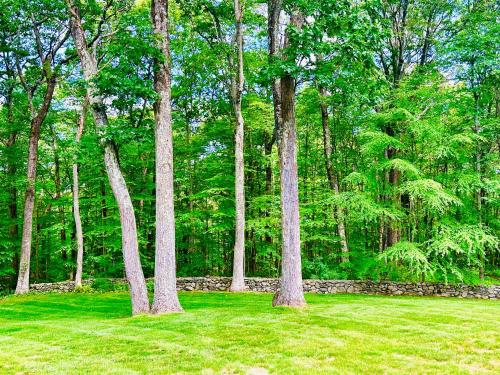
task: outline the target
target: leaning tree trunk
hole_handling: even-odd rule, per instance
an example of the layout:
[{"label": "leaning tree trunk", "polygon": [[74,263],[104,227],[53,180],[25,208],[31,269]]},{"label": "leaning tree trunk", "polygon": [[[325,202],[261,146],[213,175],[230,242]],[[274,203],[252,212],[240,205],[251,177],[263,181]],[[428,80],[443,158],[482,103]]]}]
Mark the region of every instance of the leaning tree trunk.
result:
[{"label": "leaning tree trunk", "polygon": [[[329,125],[328,108],[324,100],[326,96],[326,90],[324,87],[320,86],[319,90],[322,97],[320,106],[321,108],[323,135],[324,153],[326,170],[330,188],[335,195],[339,195],[339,189],[337,177],[333,169],[332,160],[332,150],[330,129]],[[337,223],[339,237],[340,237],[342,257],[341,258],[342,262],[349,262],[348,249],[344,220],[344,214],[342,208],[336,205],[335,214],[338,224]]]},{"label": "leaning tree trunk", "polygon": [[71,15],[71,32],[87,85],[87,94],[94,120],[100,136],[100,140],[104,150],[104,160],[109,182],[119,209],[122,234],[122,249],[126,275],[130,288],[132,307],[132,314],[147,313],[150,309],[147,289],[139,255],[136,222],[133,204],[125,181],[120,168],[116,148],[113,143],[105,139],[104,134],[108,125],[108,120],[105,103],[97,91],[92,81],[97,73],[97,61],[95,56],[88,48],[78,9],[71,0],[67,0],[68,8]]},{"label": "leaning tree trunk", "polygon": [[163,60],[155,60],[154,84],[158,97],[154,107],[156,126],[155,138],[156,150],[156,229],[154,295],[152,310],[155,314],[183,311],[178,299],[176,288],[175,232],[174,201],[173,192],[174,188],[173,161],[173,148],[172,125],[170,51],[168,25],[168,0],[153,0],[151,6],[151,16],[158,49],[163,53]]},{"label": "leaning tree trunk", "polygon": [[[298,177],[296,143],[295,98],[295,79],[288,73],[281,77],[281,105],[282,125],[279,147],[281,191],[282,231],[282,273],[280,289],[273,298],[273,306],[293,306],[297,307],[306,305],[303,293],[301,265],[300,230],[298,191]],[[293,26],[300,27],[302,22],[302,16],[293,13],[290,21]],[[285,48],[288,43],[288,34],[285,43]]]},{"label": "leaning tree trunk", "polygon": [[[73,210],[76,232],[77,251],[75,281],[75,287],[80,287],[82,284],[83,258],[84,247],[83,238],[83,234],[79,202],[79,187],[78,164],[76,159],[72,166],[73,182],[73,187],[72,191],[73,195]],[[83,133],[86,109],[86,102],[82,105],[82,110],[78,122],[76,137],[76,144],[79,145],[81,137]]]},{"label": "leaning tree trunk", "polygon": [[242,8],[239,0],[234,0],[234,6],[236,30],[235,38],[237,53],[237,60],[236,73],[233,79],[232,86],[232,95],[233,103],[236,119],[235,146],[235,186],[236,218],[235,238],[232,282],[230,288],[231,291],[241,291],[245,290],[244,274],[245,230],[245,205],[244,182],[244,122],[242,114],[242,94],[244,82],[243,63],[243,45],[242,22]]},{"label": "leaning tree trunk", "polygon": [[56,84],[56,76],[53,74],[47,77],[47,87],[42,105],[36,116],[32,119],[29,140],[27,171],[27,185],[25,195],[23,226],[18,278],[15,294],[19,294],[28,293],[29,289],[30,264],[32,235],[33,214],[35,199],[35,187],[38,156],[38,145],[41,126],[49,110]]}]

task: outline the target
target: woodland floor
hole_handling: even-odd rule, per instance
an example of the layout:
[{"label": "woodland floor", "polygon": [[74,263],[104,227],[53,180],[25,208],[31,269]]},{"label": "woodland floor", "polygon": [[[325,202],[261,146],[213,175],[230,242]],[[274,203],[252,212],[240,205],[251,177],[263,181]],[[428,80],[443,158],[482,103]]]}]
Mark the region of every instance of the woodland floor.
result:
[{"label": "woodland floor", "polygon": [[0,300],[0,374],[249,374],[365,374],[500,373],[500,302],[446,298],[424,298],[341,295],[307,295],[308,307],[301,310],[271,307],[272,295],[249,293],[241,294],[192,292],[179,294],[186,312],[162,317],[130,317],[130,303],[127,293],[83,294],[45,294],[8,297]]}]

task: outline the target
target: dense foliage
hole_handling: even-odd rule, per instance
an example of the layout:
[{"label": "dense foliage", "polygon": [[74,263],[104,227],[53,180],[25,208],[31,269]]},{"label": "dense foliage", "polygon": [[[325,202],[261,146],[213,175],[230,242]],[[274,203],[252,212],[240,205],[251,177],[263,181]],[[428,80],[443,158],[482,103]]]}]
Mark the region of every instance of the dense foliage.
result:
[{"label": "dense foliage", "polygon": [[[303,273],[306,278],[358,278],[408,280],[475,281],[498,276],[500,193],[499,167],[500,125],[500,30],[498,2],[490,0],[332,0],[284,1],[284,8],[299,10],[306,20],[302,29],[293,29],[286,59],[269,59],[267,48],[267,13],[264,1],[244,1],[244,71],[243,116],[245,120],[246,274],[250,276],[278,276],[280,267],[280,207],[278,157],[274,128],[271,79],[285,71],[297,78],[298,163]],[[0,0],[0,257],[0,287],[15,286],[21,235],[30,118],[41,104],[46,87],[47,70],[57,75],[57,86],[50,110],[41,128],[31,266],[33,281],[55,281],[73,277],[75,266],[75,233],[72,211],[72,164],[78,161],[80,177],[80,205],[85,243],[84,272],[85,277],[121,277],[123,273],[119,214],[106,177],[101,148],[92,118],[87,112],[82,142],[76,143],[76,130],[84,101],[83,81],[71,38],[67,38],[49,68],[46,55],[65,35],[69,18],[63,0]],[[234,118],[230,91],[234,54],[233,41],[234,27],[232,1],[178,0],[169,5],[172,47],[176,240],[178,275],[231,275],[234,238]],[[95,83],[107,102],[111,121],[105,137],[113,139],[135,207],[142,263],[146,276],[151,276],[154,268],[155,179],[154,172],[153,62],[156,57],[147,1],[92,0],[79,2],[89,41],[93,41],[99,60],[99,73]],[[326,172],[325,136],[331,145],[332,177]],[[338,224],[344,221],[348,253],[342,253]]]}]

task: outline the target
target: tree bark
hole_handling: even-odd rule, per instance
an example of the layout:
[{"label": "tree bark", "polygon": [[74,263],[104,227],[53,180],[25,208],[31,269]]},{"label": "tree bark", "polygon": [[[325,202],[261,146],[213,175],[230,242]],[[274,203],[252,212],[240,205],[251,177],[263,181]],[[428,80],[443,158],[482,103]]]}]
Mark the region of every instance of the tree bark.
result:
[{"label": "tree bark", "polygon": [[109,182],[119,208],[122,233],[122,249],[126,275],[130,288],[132,307],[132,314],[146,313],[150,310],[147,290],[139,255],[135,214],[131,198],[119,165],[116,149],[112,142],[106,140],[103,135],[108,125],[108,120],[105,103],[97,91],[92,81],[97,73],[97,61],[95,55],[88,48],[78,9],[70,0],[66,0],[71,17],[71,32],[80,61],[84,77],[87,83],[87,94],[94,120],[100,136],[101,143],[104,149],[104,160]]},{"label": "tree bark", "polygon": [[[278,57],[278,53],[280,48],[279,43],[279,21],[283,0],[268,0],[268,43],[270,62],[272,62]],[[281,97],[280,80],[278,77],[274,77],[271,81],[273,102],[275,129],[273,134],[280,135],[281,121]]]},{"label": "tree bark", "polygon": [[[398,222],[395,220],[391,220],[388,222],[387,233],[387,247],[392,246],[399,242],[400,238],[400,230],[398,226]],[[395,190],[399,180],[400,173],[395,168],[391,168],[387,176],[388,182]],[[387,159],[392,159],[396,154],[396,150],[390,146],[386,151]],[[395,206],[400,206],[400,196],[398,193],[394,193],[393,200]],[[394,133],[392,129],[388,129],[386,133],[391,136],[394,136]]]},{"label": "tree bark", "polygon": [[[329,123],[328,107],[324,100],[326,96],[326,89],[320,85],[319,90],[321,96],[320,100],[323,134],[324,153],[327,176],[331,190],[335,195],[339,195],[339,186],[337,177],[333,169],[332,160],[332,152],[331,137]],[[344,213],[341,207],[337,206],[334,210],[334,216],[336,216],[338,233],[340,238],[342,256],[341,258],[342,262],[349,262],[348,249],[344,220]]]},{"label": "tree bark", "polygon": [[[271,156],[274,143],[279,143],[278,137],[281,126],[281,106],[280,83],[280,79],[277,77],[273,77],[271,81],[271,85],[273,104],[274,128],[271,136],[266,135],[264,152],[266,157],[266,180],[265,191],[267,195],[272,195],[272,176],[273,178]],[[268,0],[268,43],[269,63],[271,63],[278,57],[279,45],[279,21],[282,5],[282,0]],[[267,234],[265,239],[270,245],[273,242],[272,237]],[[270,213],[267,209],[264,214],[268,217]]]},{"label": "tree bark", "polygon": [[[66,247],[66,233],[64,212],[64,208],[61,203],[62,191],[61,185],[60,160],[57,145],[57,135],[55,130],[52,126],[52,147],[54,154],[55,184],[56,191],[55,198],[57,202],[57,209],[58,213],[61,223],[62,227],[60,231],[61,249],[61,258],[63,262],[63,268],[67,267],[68,253]],[[72,271],[69,271],[69,279],[72,280]]]},{"label": "tree bark", "polygon": [[[473,132],[479,135],[481,128],[479,117],[479,100],[480,98],[478,92],[473,92],[474,101]],[[482,226],[483,219],[482,214],[482,189],[483,188],[479,187],[476,192],[476,203],[477,207],[478,217],[479,226]],[[479,144],[475,155],[475,169],[482,183],[482,169],[481,164],[482,154],[481,149]],[[484,272],[485,260],[483,255],[480,255],[480,263],[479,274],[480,280],[484,280]]]},{"label": "tree bark", "polygon": [[[287,306],[300,307],[306,304],[303,293],[301,263],[300,230],[298,193],[298,177],[296,143],[295,98],[295,78],[286,72],[281,79],[281,135],[279,145],[280,171],[281,197],[282,225],[282,273],[280,289],[273,298],[273,306]],[[298,14],[292,14],[290,22],[297,27],[301,26],[303,18]],[[288,33],[285,40],[285,49],[288,45],[289,38]]]},{"label": "tree bark", "polygon": [[233,78],[232,87],[232,94],[233,104],[236,120],[235,143],[235,191],[236,215],[235,238],[232,282],[230,288],[231,291],[245,291],[244,270],[245,238],[245,202],[244,179],[244,120],[242,114],[242,94],[244,85],[243,58],[242,8],[239,0],[234,0],[234,8],[236,31],[235,36],[237,57],[236,72]]},{"label": "tree bark", "polygon": [[[83,233],[80,213],[79,198],[79,185],[78,164],[76,159],[72,166],[73,188],[72,192],[73,194],[73,211],[76,233],[77,251],[76,264],[75,283],[75,287],[80,287],[82,284],[83,260],[84,245],[83,238]],[[81,113],[79,117],[76,135],[76,145],[78,146],[80,142],[82,134],[83,134],[85,118],[87,102],[85,101],[82,107]]]},{"label": "tree bark", "polygon": [[434,18],[434,9],[431,9],[427,18],[425,35],[424,38],[422,50],[419,62],[420,66],[424,66],[427,62],[429,51],[431,45],[432,31],[432,22]]},{"label": "tree bark", "polygon": [[20,294],[27,293],[29,289],[30,264],[32,236],[33,214],[35,199],[35,187],[38,156],[38,145],[41,126],[49,110],[57,80],[55,74],[47,76],[47,86],[42,105],[36,115],[31,121],[28,152],[27,175],[27,185],[25,195],[23,226],[18,278],[15,294]]},{"label": "tree bark", "polygon": [[178,299],[176,288],[175,230],[174,203],[173,145],[172,128],[170,46],[168,26],[168,0],[153,0],[151,6],[151,17],[158,48],[162,53],[163,61],[155,60],[154,85],[159,97],[154,106],[156,126],[155,138],[156,150],[156,222],[154,300],[152,308],[154,314],[183,311]]}]

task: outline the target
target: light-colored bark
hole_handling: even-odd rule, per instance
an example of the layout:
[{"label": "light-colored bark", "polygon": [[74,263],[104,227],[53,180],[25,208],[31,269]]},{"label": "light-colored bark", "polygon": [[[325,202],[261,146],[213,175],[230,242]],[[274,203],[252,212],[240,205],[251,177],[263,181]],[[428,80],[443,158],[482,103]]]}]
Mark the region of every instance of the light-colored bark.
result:
[{"label": "light-colored bark", "polygon": [[93,52],[88,48],[78,9],[70,0],[66,0],[71,18],[71,32],[80,61],[84,77],[87,83],[87,95],[97,129],[101,138],[101,143],[104,149],[104,161],[110,185],[119,208],[122,233],[122,249],[126,276],[129,284],[132,304],[132,314],[145,313],[150,311],[147,289],[139,255],[135,214],[131,198],[119,165],[116,149],[110,141],[106,141],[103,135],[108,125],[108,120],[105,103],[97,91],[92,81],[97,73],[97,61]]},{"label": "light-colored bark", "polygon": [[153,0],[151,6],[151,16],[158,49],[162,52],[164,59],[155,61],[154,84],[158,97],[154,107],[156,126],[155,136],[156,152],[156,223],[154,297],[152,312],[158,314],[183,311],[178,299],[176,288],[175,232],[174,202],[173,148],[172,126],[170,48],[168,26],[168,0]]},{"label": "light-colored bark", "polygon": [[235,37],[237,56],[236,72],[233,78],[232,87],[232,94],[233,104],[236,120],[235,143],[235,198],[236,208],[235,243],[234,247],[233,268],[232,282],[230,288],[231,291],[245,291],[244,272],[245,232],[245,204],[244,181],[244,120],[242,114],[242,94],[244,85],[243,56],[242,8],[239,0],[234,0],[235,21],[236,29]]},{"label": "light-colored bark", "polygon": [[[323,101],[327,93],[324,87],[320,86],[319,90],[322,97],[320,103],[322,119],[323,137],[325,164],[328,179],[330,187],[333,193],[337,195],[339,194],[339,186],[337,177],[333,168],[332,159],[332,151],[331,136],[329,122],[328,105]],[[342,256],[341,258],[342,262],[349,262],[348,250],[344,220],[344,213],[341,207],[337,206],[334,210],[334,215],[337,220],[337,228],[340,239]]]},{"label": "light-colored bark", "polygon": [[[268,0],[268,43],[269,55],[271,62],[278,57],[278,53],[280,48],[279,37],[280,28],[279,21],[283,0]],[[271,84],[272,88],[273,106],[273,110],[275,126],[275,133],[278,138],[280,134],[281,122],[281,96],[280,79],[276,77],[272,79]]]},{"label": "light-colored bark", "polygon": [[[298,176],[296,142],[295,99],[295,80],[289,73],[281,77],[281,110],[282,122],[281,135],[279,145],[281,196],[282,228],[282,272],[280,289],[273,298],[273,306],[285,306],[300,307],[306,304],[303,293],[301,262],[300,231],[298,192]],[[292,14],[290,22],[297,27],[301,26],[303,19],[300,14]],[[288,44],[288,34],[285,40],[285,48]]]},{"label": "light-colored bark", "polygon": [[32,119],[30,131],[28,152],[27,175],[27,185],[25,195],[22,238],[18,277],[16,289],[16,294],[28,293],[29,289],[30,264],[32,236],[33,214],[35,199],[35,187],[38,156],[38,145],[40,134],[41,126],[49,110],[56,84],[56,75],[47,75],[47,88],[44,97],[43,103],[38,112]]},{"label": "light-colored bark", "polygon": [[[76,231],[77,253],[76,265],[75,282],[75,287],[78,287],[82,285],[83,259],[84,245],[83,234],[79,204],[79,187],[78,164],[75,160],[72,167],[73,181],[73,212]],[[81,113],[79,117],[76,135],[76,144],[79,145],[81,137],[83,133],[87,103],[85,102],[82,107]]]}]

